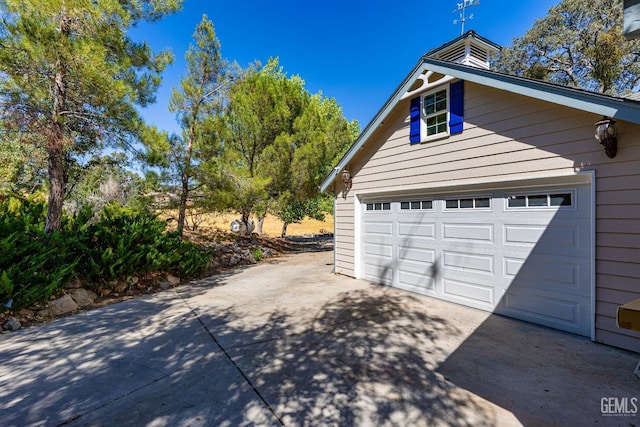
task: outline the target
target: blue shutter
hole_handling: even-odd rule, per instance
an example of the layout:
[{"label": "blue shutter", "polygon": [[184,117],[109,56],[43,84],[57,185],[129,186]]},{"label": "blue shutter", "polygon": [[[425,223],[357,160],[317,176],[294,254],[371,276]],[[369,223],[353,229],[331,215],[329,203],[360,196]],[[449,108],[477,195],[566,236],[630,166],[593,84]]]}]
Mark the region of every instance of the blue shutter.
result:
[{"label": "blue shutter", "polygon": [[410,107],[410,144],[420,143],[420,97],[416,97],[411,100]]},{"label": "blue shutter", "polygon": [[464,120],[463,116],[464,114],[464,89],[463,85],[464,81],[462,80],[450,84],[450,119],[449,126],[450,134],[462,133]]}]

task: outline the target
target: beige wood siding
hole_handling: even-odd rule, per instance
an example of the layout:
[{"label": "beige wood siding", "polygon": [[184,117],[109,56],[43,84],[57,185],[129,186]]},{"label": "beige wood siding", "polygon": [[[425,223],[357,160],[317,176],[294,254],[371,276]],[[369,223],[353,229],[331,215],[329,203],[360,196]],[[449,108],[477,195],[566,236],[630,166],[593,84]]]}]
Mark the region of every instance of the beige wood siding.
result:
[{"label": "beige wood siding", "polygon": [[410,188],[462,185],[569,174],[594,169],[596,177],[596,340],[605,343],[640,352],[640,334],[616,328],[615,317],[618,305],[640,297],[640,126],[626,122],[618,121],[618,156],[612,160],[608,158],[593,137],[593,124],[600,116],[476,84],[465,82],[464,132],[445,139],[414,145],[409,144],[409,100],[401,101],[347,167],[353,175],[353,188],[344,196],[338,187],[336,210],[336,272],[354,276],[354,194],[364,194]]},{"label": "beige wood siding", "polygon": [[355,249],[354,234],[354,198],[353,193],[343,193],[344,188],[338,184],[338,192],[334,218],[335,230],[334,238],[335,240],[335,264],[334,268],[336,273],[354,277],[354,253]]}]

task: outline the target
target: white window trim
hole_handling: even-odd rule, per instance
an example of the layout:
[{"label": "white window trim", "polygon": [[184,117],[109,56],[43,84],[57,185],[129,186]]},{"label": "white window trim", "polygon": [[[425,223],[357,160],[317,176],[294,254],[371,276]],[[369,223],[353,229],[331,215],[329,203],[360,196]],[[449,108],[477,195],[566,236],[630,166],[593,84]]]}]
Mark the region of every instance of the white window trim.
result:
[{"label": "white window trim", "polygon": [[[577,210],[578,202],[578,191],[574,188],[561,188],[557,189],[550,189],[546,192],[534,191],[512,192],[505,194],[504,200],[505,206],[505,210],[514,211],[525,211],[548,210]],[[509,206],[509,197],[516,196],[534,196],[546,194],[547,198],[551,195],[558,194],[562,194],[565,193],[571,194],[571,200],[572,204],[569,206],[553,206],[549,205],[545,206],[515,206],[513,207]]]},{"label": "white window trim", "polygon": [[[377,200],[373,201],[366,201],[362,203],[363,211],[366,215],[367,214],[391,213],[393,207],[393,203],[389,200]],[[381,205],[381,209],[374,209],[370,210],[366,208],[368,204],[379,204]],[[383,209],[384,205],[385,204],[389,204],[389,209]]]},{"label": "white window trim", "polygon": [[[434,199],[430,197],[418,197],[416,198],[406,199],[402,199],[398,200],[398,211],[402,213],[421,212],[419,211],[425,212],[434,211],[436,203]],[[402,203],[408,203],[415,202],[420,202],[422,205],[422,202],[432,202],[432,208],[422,208],[414,209],[410,207],[409,209],[402,209]]]},{"label": "white window trim", "polygon": [[[476,194],[474,195],[466,195],[451,197],[446,197],[442,199],[442,212],[457,212],[480,211],[493,211],[494,207],[493,198],[494,200],[493,194]],[[464,208],[459,207],[453,208],[448,208],[446,205],[447,200],[457,200],[459,201],[463,199],[474,199],[474,207]],[[489,207],[475,207],[475,199],[489,199]]]},{"label": "white window trim", "polygon": [[[420,129],[421,143],[428,142],[449,137],[450,135],[449,123],[450,119],[450,94],[449,85],[446,85],[424,93],[420,95]],[[446,131],[439,133],[427,136],[427,117],[424,112],[424,98],[444,90],[446,93]],[[433,115],[443,114],[440,112],[438,113],[434,113]]]}]

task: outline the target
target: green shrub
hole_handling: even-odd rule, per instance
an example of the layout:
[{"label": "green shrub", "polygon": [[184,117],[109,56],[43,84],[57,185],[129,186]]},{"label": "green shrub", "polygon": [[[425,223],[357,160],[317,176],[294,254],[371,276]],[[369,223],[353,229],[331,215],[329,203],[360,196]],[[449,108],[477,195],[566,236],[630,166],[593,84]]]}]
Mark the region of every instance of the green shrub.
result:
[{"label": "green shrub", "polygon": [[105,206],[97,222],[92,222],[93,214],[90,210],[82,210],[74,217],[65,216],[62,231],[48,234],[44,232],[46,206],[45,202],[17,197],[0,197],[0,305],[13,299],[14,307],[27,306],[39,301],[44,301],[62,290],[75,277],[101,284],[133,275],[139,275],[155,271],[169,271],[184,277],[202,273],[207,268],[211,254],[193,243],[182,241],[178,236],[165,233],[166,222],[160,220],[149,210],[125,208],[115,205]]},{"label": "green shrub", "polygon": [[14,286],[12,281],[9,277],[6,271],[2,271],[2,274],[0,274],[0,301],[8,301],[12,298]]},{"label": "green shrub", "polygon": [[210,256],[196,245],[181,240],[177,235],[165,234],[166,222],[158,219],[156,215],[149,211],[121,207],[116,205],[106,205],[98,222],[87,227],[85,233],[87,237],[84,250],[87,258],[81,270],[83,276],[92,280],[106,282],[132,275],[162,270],[173,272],[182,276],[187,276],[203,272],[207,266]]},{"label": "green shrub", "polygon": [[255,261],[258,262],[262,260],[264,256],[263,252],[261,248],[257,248],[252,251],[252,255]]},{"label": "green shrub", "polygon": [[0,270],[2,274],[0,278],[0,301],[4,303],[12,298],[15,304],[24,306],[47,299],[65,286],[73,277],[74,269],[78,261],[79,255],[76,251],[77,241],[73,238],[65,237],[62,232],[48,234],[44,233],[45,203],[34,199],[15,197],[1,197],[0,202]]},{"label": "green shrub", "polygon": [[116,205],[106,205],[102,211],[98,222],[86,226],[83,230],[84,240],[83,251],[85,255],[85,261],[79,268],[79,273],[86,278],[96,281],[106,282],[137,273],[143,273],[159,269],[162,265],[154,245],[156,237],[162,233],[166,225],[147,212],[134,210]]},{"label": "green shrub", "polygon": [[182,277],[193,276],[204,272],[208,266],[212,255],[210,251],[204,250],[194,243],[183,241],[178,235],[166,234],[159,239],[159,248],[164,255],[164,269],[175,273]]}]

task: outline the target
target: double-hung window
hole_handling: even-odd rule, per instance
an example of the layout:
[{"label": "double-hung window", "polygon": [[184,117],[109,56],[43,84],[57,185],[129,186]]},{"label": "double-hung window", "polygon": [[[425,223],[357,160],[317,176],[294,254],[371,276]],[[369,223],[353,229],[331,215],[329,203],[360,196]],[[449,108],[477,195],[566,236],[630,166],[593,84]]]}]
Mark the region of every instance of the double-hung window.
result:
[{"label": "double-hung window", "polygon": [[435,140],[463,132],[464,122],[463,116],[464,110],[464,82],[460,80],[448,85],[444,85],[413,98],[410,103],[410,143],[413,144]]},{"label": "double-hung window", "polygon": [[422,96],[422,110],[421,115],[422,117],[421,134],[425,136],[422,139],[423,141],[439,137],[448,136],[448,115],[449,117],[448,87],[443,89],[428,93]]}]

